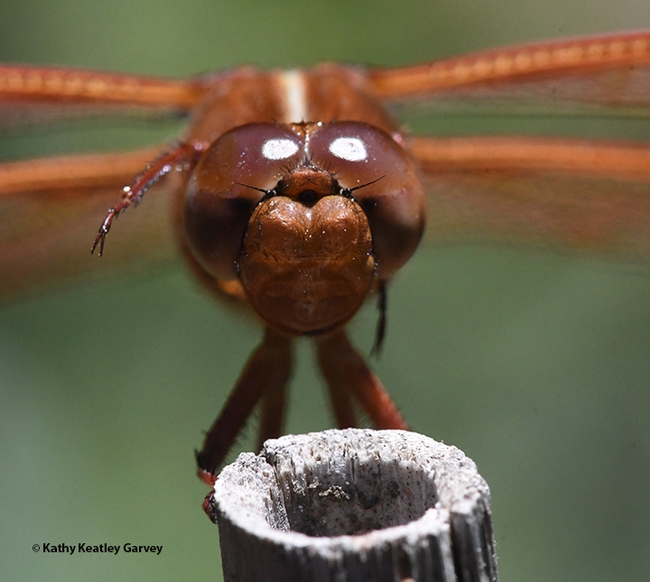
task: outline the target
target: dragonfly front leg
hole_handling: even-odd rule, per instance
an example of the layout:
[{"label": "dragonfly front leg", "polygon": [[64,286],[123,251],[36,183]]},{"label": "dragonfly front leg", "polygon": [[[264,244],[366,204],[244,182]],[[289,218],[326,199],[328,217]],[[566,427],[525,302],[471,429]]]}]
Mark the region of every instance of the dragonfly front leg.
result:
[{"label": "dragonfly front leg", "polygon": [[162,154],[149,165],[134,181],[132,185],[123,187],[122,199],[113,207],[109,209],[91,248],[92,255],[99,246],[99,256],[103,255],[105,241],[114,220],[125,210],[130,206],[139,204],[147,190],[171,171],[191,171],[197,164],[206,144],[200,142],[186,143],[179,142],[174,148]]}]

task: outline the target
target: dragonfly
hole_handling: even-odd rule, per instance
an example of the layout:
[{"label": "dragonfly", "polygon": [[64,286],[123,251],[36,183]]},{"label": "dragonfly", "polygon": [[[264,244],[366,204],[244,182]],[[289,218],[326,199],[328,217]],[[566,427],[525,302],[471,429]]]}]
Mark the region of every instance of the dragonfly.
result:
[{"label": "dragonfly", "polygon": [[238,434],[255,408],[260,407],[259,443],[281,434],[296,337],[312,339],[338,427],[357,426],[359,409],[380,429],[407,429],[407,424],[381,382],[347,336],[346,326],[364,302],[374,298],[379,306],[375,350],[379,350],[385,334],[388,286],[423,240],[435,244],[478,242],[572,250],[628,261],[646,260],[650,252],[650,143],[615,140],[484,135],[451,137],[409,135],[392,114],[401,108],[490,105],[500,111],[527,110],[647,117],[650,103],[650,30],[554,41],[489,50],[420,65],[395,68],[371,68],[326,64],[307,70],[265,71],[247,67],[182,80],[60,68],[0,66],[0,124],[9,126],[108,117],[186,118],[187,126],[176,142],[128,152],[75,155],[0,164],[0,293],[11,298],[57,283],[147,265],[180,253],[198,282],[218,299],[248,309],[263,324],[265,332],[196,455],[199,477],[211,485]]}]

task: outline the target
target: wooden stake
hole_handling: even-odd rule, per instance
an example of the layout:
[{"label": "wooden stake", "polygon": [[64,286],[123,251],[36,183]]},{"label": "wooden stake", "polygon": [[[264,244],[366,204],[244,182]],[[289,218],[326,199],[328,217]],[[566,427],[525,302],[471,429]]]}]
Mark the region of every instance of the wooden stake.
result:
[{"label": "wooden stake", "polygon": [[219,524],[225,582],[471,582],[496,582],[498,578],[491,522],[489,489],[471,460],[455,447],[443,445],[427,437],[407,431],[347,429],[289,436],[267,441],[259,455],[243,453],[220,473],[210,504]]}]

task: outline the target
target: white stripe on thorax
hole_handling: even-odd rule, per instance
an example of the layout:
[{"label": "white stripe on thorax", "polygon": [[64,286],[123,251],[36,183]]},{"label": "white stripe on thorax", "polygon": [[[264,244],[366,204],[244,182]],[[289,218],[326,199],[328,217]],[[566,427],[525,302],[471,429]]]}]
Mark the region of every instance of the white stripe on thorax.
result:
[{"label": "white stripe on thorax", "polygon": [[280,76],[280,81],[284,88],[285,92],[285,123],[299,123],[303,121],[308,121],[307,116],[308,115],[306,97],[305,74],[301,71],[297,70],[291,70],[287,71],[283,71]]}]

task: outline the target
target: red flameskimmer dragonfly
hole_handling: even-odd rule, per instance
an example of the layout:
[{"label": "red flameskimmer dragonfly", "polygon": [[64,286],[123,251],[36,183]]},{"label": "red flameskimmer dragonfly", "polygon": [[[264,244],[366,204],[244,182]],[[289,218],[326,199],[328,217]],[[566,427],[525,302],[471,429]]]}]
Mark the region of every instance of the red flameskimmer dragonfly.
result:
[{"label": "red flameskimmer dragonfly", "polygon": [[[327,384],[338,427],[355,426],[358,405],[378,428],[406,428],[406,424],[379,380],[349,341],[344,327],[368,297],[375,296],[379,303],[378,346],[384,335],[386,285],[415,251],[422,236],[435,243],[480,241],[563,248],[628,259],[647,259],[650,252],[650,143],[511,136],[431,137],[407,135],[386,109],[391,105],[481,101],[505,107],[525,104],[597,114],[648,115],[650,100],[650,32],[637,32],[496,49],[412,67],[373,70],[327,63],[309,70],[263,71],[249,68],[179,80],[66,69],[0,66],[0,124],[62,120],[83,116],[151,114],[188,117],[188,126],[177,143],[132,152],[19,161],[0,165],[0,291],[11,297],[31,288],[96,271],[165,258],[178,248],[201,283],[215,296],[251,307],[266,328],[264,339],[250,357],[232,393],[197,454],[200,476],[209,483],[254,407],[261,404],[260,441],[281,434],[286,388],[291,374],[293,337],[310,336],[316,344],[319,366]],[[114,219],[132,205],[140,203],[149,210]],[[93,239],[95,253],[105,251],[106,261],[88,256]]]}]

